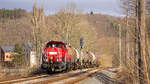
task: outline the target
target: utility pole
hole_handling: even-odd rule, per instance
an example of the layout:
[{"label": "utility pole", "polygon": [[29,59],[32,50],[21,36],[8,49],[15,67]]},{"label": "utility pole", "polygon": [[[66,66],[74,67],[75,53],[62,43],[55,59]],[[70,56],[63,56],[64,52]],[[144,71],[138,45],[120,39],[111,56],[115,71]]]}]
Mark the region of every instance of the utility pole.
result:
[{"label": "utility pole", "polygon": [[121,53],[122,49],[122,45],[121,32],[121,25],[119,23],[118,27],[119,25],[119,50],[120,62],[120,68],[122,65],[122,51]]}]

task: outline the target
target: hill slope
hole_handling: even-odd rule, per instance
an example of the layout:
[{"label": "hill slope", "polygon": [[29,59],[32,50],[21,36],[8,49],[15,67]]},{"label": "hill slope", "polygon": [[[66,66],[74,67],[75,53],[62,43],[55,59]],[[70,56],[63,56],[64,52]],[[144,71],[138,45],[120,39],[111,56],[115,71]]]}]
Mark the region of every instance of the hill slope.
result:
[{"label": "hill slope", "polygon": [[[98,14],[91,15],[85,14],[87,15],[81,15],[80,17],[84,18],[81,23],[85,25],[83,26],[86,27],[94,29],[97,33],[97,41],[95,44],[97,49],[96,53],[99,53],[101,56],[103,60],[104,65],[111,66],[112,64],[112,58],[114,55],[115,54],[119,52],[114,50],[115,47],[117,51],[116,45],[117,46],[118,46],[117,41],[118,35],[112,25],[113,22],[119,22],[120,20],[120,18],[110,16],[106,15],[102,15]],[[27,15],[23,17],[15,18],[1,18],[0,21],[0,45],[10,45],[21,44],[25,42],[31,42],[33,41],[32,30],[33,26],[31,22],[32,16],[30,13],[26,13]],[[55,36],[56,33],[53,33],[55,31],[52,31],[55,25],[55,16],[53,15],[51,16],[46,17],[47,21],[48,28],[45,30],[50,30],[51,32],[51,33],[45,32],[45,34],[54,34],[49,36]],[[91,37],[88,38],[92,38],[92,35]],[[84,31],[83,32],[84,34]]]}]

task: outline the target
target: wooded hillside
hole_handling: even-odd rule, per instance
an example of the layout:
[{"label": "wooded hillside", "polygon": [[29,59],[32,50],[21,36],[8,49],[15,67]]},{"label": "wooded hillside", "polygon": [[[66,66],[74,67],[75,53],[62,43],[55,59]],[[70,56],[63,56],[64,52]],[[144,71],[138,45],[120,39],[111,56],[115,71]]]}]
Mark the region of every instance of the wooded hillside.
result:
[{"label": "wooded hillside", "polygon": [[[67,14],[65,11],[61,11],[53,15],[47,16],[45,16],[44,23],[43,22],[42,24],[40,20],[42,16],[42,13],[38,14],[37,12],[37,18],[39,15],[39,19],[36,20],[39,21],[39,30],[35,32],[38,36],[40,32],[40,35],[38,39],[42,41],[42,46],[47,42],[51,40],[55,40],[66,41],[70,44],[76,48],[79,48],[79,41],[81,37],[83,37],[85,41],[84,49],[88,51],[92,51],[101,55],[102,59],[110,59],[110,61],[104,61],[108,66],[111,64],[113,55],[118,53],[117,46],[118,48],[118,39],[117,41],[118,35],[118,30],[115,26],[115,24],[117,25],[121,20],[120,18],[106,15],[96,14],[81,14],[77,15],[70,13]],[[1,9],[1,15],[5,14],[8,16],[4,16],[6,17],[1,16],[0,21],[0,31],[0,45],[10,45],[21,44],[25,42],[30,42],[34,43],[33,38],[34,40],[33,30],[34,32],[34,25],[32,24],[33,14],[28,12],[27,11],[18,9],[12,10]],[[116,47],[116,51],[114,53],[114,51],[115,46]],[[35,13],[34,20],[36,15]],[[14,11],[18,11],[17,13]],[[44,26],[40,25],[44,24]]]}]

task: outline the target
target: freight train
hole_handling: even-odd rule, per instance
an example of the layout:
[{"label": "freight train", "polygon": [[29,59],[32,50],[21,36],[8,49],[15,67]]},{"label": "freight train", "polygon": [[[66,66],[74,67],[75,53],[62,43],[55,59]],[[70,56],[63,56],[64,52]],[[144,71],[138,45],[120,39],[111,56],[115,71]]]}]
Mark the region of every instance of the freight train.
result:
[{"label": "freight train", "polygon": [[58,41],[51,41],[47,43],[44,48],[44,54],[42,56],[42,66],[41,64],[42,69],[48,70],[46,71],[50,73],[53,72],[64,71],[68,71],[72,69],[86,68],[91,67],[99,66],[99,61],[97,57],[96,57],[94,53],[90,52],[80,51],[62,42]]}]

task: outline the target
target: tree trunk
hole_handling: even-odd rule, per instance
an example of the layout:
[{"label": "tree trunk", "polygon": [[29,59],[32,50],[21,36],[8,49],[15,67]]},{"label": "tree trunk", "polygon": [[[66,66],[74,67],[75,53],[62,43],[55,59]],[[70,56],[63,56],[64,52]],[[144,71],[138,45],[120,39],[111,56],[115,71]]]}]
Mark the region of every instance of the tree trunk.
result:
[{"label": "tree trunk", "polygon": [[[138,9],[138,16],[139,24],[140,36],[140,40],[141,44],[140,42],[141,46],[140,44],[141,48],[141,57],[139,57],[139,66],[142,70],[142,67],[144,71],[145,72],[147,73],[144,73],[143,74],[146,79],[147,84],[149,84],[150,82],[149,81],[149,77],[147,65],[146,56],[146,34],[145,19],[145,0],[138,0],[139,5],[137,6],[139,6]],[[144,66],[142,66],[142,63],[140,63],[141,59],[143,62]],[[143,77],[141,77],[141,74],[140,75],[140,76],[142,79]],[[142,81],[139,82],[142,84]],[[141,70],[140,72],[141,73]]]}]

